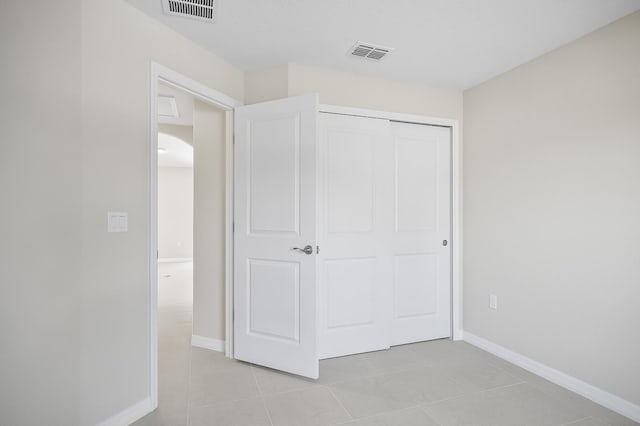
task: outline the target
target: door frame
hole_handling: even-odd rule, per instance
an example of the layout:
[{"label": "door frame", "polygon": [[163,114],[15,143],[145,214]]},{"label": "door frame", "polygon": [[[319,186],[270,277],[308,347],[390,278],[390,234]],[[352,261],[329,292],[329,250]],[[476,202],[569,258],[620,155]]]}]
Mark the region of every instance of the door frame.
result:
[{"label": "door frame", "polygon": [[158,130],[157,107],[158,84],[162,83],[187,92],[208,103],[213,104],[226,112],[226,134],[225,149],[226,153],[225,194],[225,299],[226,310],[225,315],[225,355],[232,358],[233,338],[232,312],[229,308],[233,306],[233,111],[235,107],[242,106],[243,103],[156,62],[151,62],[150,67],[149,92],[148,181],[148,220],[149,224],[148,235],[148,281],[149,285],[148,306],[149,323],[148,340],[149,366],[149,395],[153,409],[158,408],[158,326],[157,322],[158,290],[157,258],[158,242],[157,220],[158,212],[158,177],[157,164]]},{"label": "door frame", "polygon": [[390,112],[331,105],[319,104],[319,112],[382,119],[413,124],[418,124],[447,127],[451,128],[451,260],[451,335],[453,340],[463,340],[462,317],[463,312],[462,285],[462,276],[463,272],[462,263],[463,249],[462,230],[462,205],[463,201],[462,184],[462,145],[459,135],[459,121],[454,119],[447,119],[427,116]]}]

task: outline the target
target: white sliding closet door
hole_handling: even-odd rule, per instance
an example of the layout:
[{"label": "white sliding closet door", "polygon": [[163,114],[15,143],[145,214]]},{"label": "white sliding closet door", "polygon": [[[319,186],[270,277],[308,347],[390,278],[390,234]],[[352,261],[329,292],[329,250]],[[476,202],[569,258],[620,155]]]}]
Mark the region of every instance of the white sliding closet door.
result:
[{"label": "white sliding closet door", "polygon": [[393,265],[394,270],[391,345],[396,345],[440,338],[449,337],[451,326],[451,297],[450,293],[451,269],[450,230],[451,226],[450,129],[443,127],[397,123],[391,123],[394,166],[394,217],[392,241]]},{"label": "white sliding closet door", "polygon": [[389,348],[390,338],[392,265],[391,260],[391,231],[393,224],[393,183],[392,166],[393,148],[388,120],[320,113],[320,189],[319,201],[321,221],[320,254],[320,304],[320,359]]}]

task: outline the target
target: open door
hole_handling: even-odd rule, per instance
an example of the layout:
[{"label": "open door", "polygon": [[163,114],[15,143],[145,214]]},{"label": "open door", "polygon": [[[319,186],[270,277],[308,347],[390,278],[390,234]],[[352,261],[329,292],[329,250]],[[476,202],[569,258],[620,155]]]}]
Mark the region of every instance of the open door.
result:
[{"label": "open door", "polygon": [[312,378],[318,378],[316,287],[317,283],[316,216],[317,207],[316,194],[316,125],[318,113],[318,95],[307,95],[236,108],[235,113],[234,304],[234,358],[244,361]]}]

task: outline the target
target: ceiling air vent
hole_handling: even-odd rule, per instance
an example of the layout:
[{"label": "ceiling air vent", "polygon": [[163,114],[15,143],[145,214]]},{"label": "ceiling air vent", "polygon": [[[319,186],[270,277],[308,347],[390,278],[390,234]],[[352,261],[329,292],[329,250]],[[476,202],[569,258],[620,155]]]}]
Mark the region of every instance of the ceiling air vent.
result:
[{"label": "ceiling air vent", "polygon": [[352,56],[378,61],[394,50],[387,47],[377,46],[373,44],[367,43],[363,43],[359,42],[350,49],[349,54]]},{"label": "ceiling air vent", "polygon": [[162,0],[165,13],[174,16],[178,16],[210,22],[215,22],[216,16],[216,12],[215,8],[216,4],[216,0]]}]

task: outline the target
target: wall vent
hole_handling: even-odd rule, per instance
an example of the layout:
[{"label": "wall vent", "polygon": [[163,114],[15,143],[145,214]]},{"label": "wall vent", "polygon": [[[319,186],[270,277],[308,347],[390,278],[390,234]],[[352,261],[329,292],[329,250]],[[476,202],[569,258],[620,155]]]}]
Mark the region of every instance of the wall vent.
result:
[{"label": "wall vent", "polygon": [[216,0],[162,0],[165,14],[175,16],[179,16],[209,22],[215,22],[216,18]]},{"label": "wall vent", "polygon": [[393,48],[378,46],[374,45],[374,44],[358,42],[348,52],[350,56],[352,56],[378,61],[383,58],[394,50]]},{"label": "wall vent", "polygon": [[167,96],[159,95],[157,101],[157,111],[159,117],[164,117],[179,118],[179,115],[177,103],[175,97],[171,96]]}]

